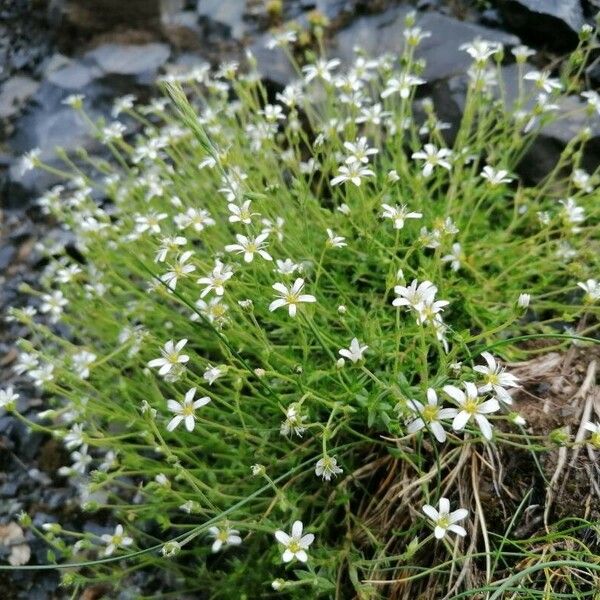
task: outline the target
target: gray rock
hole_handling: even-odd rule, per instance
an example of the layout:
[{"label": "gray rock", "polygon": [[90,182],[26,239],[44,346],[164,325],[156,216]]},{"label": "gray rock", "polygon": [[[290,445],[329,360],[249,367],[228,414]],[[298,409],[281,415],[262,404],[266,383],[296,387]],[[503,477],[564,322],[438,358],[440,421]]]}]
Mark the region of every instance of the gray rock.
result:
[{"label": "gray rock", "polygon": [[241,1],[233,2],[229,2],[221,0],[199,0],[197,7],[197,13],[201,20],[209,21],[223,26],[225,34],[235,39],[240,39],[245,35],[246,29],[244,20],[244,16],[246,9],[246,3]]},{"label": "gray rock", "polygon": [[99,68],[107,74],[134,75],[142,75],[149,72],[155,72],[169,59],[170,49],[167,44],[155,43],[133,45],[110,43],[101,46],[87,53],[84,58],[95,61]]},{"label": "gray rock", "polygon": [[24,104],[37,90],[40,83],[26,76],[14,76],[5,82],[0,90],[0,118],[9,118],[18,114]]},{"label": "gray rock", "polygon": [[526,40],[530,40],[534,43],[557,49],[563,49],[575,46],[577,42],[577,34],[585,22],[582,6],[580,0],[502,0],[499,5],[504,21],[507,26],[521,35]]},{"label": "gray rock", "polygon": [[87,64],[81,61],[73,61],[68,65],[56,70],[50,71],[47,76],[47,80],[59,87],[68,90],[80,90],[89,84],[103,74],[100,68],[93,64]]},{"label": "gray rock", "polygon": [[[466,72],[472,61],[471,56],[458,48],[463,44],[472,41],[477,37],[504,44],[507,49],[521,43],[517,36],[478,25],[464,22],[435,13],[427,13],[418,18],[417,24],[423,29],[432,33],[431,37],[424,39],[416,52],[416,57],[425,60],[427,64],[424,77],[430,83]],[[353,47],[360,46],[371,56],[378,56],[385,53],[400,54],[404,46],[403,30],[405,29],[404,19],[410,9],[406,7],[393,7],[380,14],[364,16],[355,19],[349,26],[338,31],[331,40],[329,54],[339,58],[347,67],[354,59]],[[264,45],[271,35],[267,34],[259,38],[252,44],[251,49],[257,60],[259,70],[272,84],[282,87],[297,76],[282,50],[267,50]]]},{"label": "gray rock", "polygon": [[[521,41],[516,36],[478,25],[464,22],[432,12],[422,15],[417,21],[417,25],[426,31],[431,32],[431,37],[424,39],[417,49],[415,56],[426,61],[427,65],[423,76],[429,83],[465,72],[472,63],[472,58],[465,52],[458,49],[461,45],[470,42],[478,37],[494,42],[502,43],[507,48],[518,45]],[[348,65],[353,59],[353,47],[357,45],[363,47],[372,57],[388,52],[395,54],[402,52],[404,45],[404,38],[402,33],[405,28],[404,20],[409,8],[395,8],[378,15],[361,17],[335,36],[332,54],[338,56]]]}]

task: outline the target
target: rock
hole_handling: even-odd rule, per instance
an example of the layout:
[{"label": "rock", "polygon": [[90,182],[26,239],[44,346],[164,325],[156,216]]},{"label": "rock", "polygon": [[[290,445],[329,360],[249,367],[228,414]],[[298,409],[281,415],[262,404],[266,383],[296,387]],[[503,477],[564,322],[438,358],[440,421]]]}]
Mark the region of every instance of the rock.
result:
[{"label": "rock", "polygon": [[590,120],[585,114],[586,101],[577,96],[569,96],[558,101],[560,119],[544,127],[520,165],[520,173],[529,180],[536,182],[542,179],[556,163],[560,154],[568,142],[586,127],[590,128],[591,136],[586,145],[582,160],[581,167],[592,174],[600,165],[600,119],[596,118]]},{"label": "rock", "polygon": [[11,263],[16,254],[16,248],[11,244],[0,247],[0,272],[5,271]]},{"label": "rock", "polygon": [[93,64],[87,64],[82,61],[74,61],[69,64],[57,70],[50,71],[47,76],[47,80],[57,86],[67,90],[80,90],[99,77],[102,73],[101,69],[97,66]]},{"label": "rock", "polygon": [[236,39],[241,39],[245,35],[246,27],[244,20],[244,14],[246,10],[246,3],[242,1],[234,2],[228,2],[221,0],[199,0],[197,7],[197,13],[201,22],[221,26],[223,35]]},{"label": "rock", "polygon": [[114,43],[109,43],[100,46],[84,55],[84,59],[94,61],[102,71],[108,74],[133,75],[142,75],[148,73],[154,73],[169,59],[170,49],[167,44],[155,43],[133,45]]},{"label": "rock", "polygon": [[37,90],[40,83],[26,76],[21,76],[17,75],[7,80],[2,86],[0,93],[0,118],[9,118],[15,116],[20,110],[23,105]]},{"label": "rock", "polygon": [[[504,44],[507,48],[518,45],[520,41],[516,36],[474,24],[464,22],[432,12],[423,15],[417,19],[417,25],[426,31],[431,32],[431,37],[423,39],[417,50],[415,56],[426,61],[427,65],[423,76],[429,83],[465,72],[472,63],[471,57],[459,48],[462,44],[470,42],[479,37],[490,41]],[[405,8],[393,8],[379,15],[362,17],[356,20],[348,27],[342,30],[335,36],[332,54],[339,57],[348,65],[353,59],[353,47],[357,45],[365,49],[369,55],[376,56],[389,52],[397,54],[403,51],[404,39],[402,33],[405,28],[404,19],[409,10]]]},{"label": "rock", "polygon": [[[473,60],[466,52],[459,50],[460,46],[473,40],[477,37],[504,44],[508,48],[518,45],[521,41],[516,36],[474,24],[461,21],[435,13],[427,13],[419,17],[416,24],[424,30],[432,33],[431,37],[424,39],[416,52],[416,57],[424,59],[427,64],[423,77],[430,83],[466,72]],[[329,45],[329,56],[338,57],[347,66],[354,61],[354,46],[361,46],[369,56],[378,56],[385,53],[401,54],[404,44],[403,32],[405,28],[404,19],[410,9],[406,7],[393,7],[380,14],[363,16],[356,19],[347,27],[340,30],[333,37]],[[256,39],[250,48],[257,60],[258,68],[268,82],[277,87],[282,87],[295,78],[296,74],[283,51],[279,49],[270,50],[265,47],[266,42],[273,36],[266,34]]]},{"label": "rock", "polygon": [[577,34],[585,22],[582,6],[579,0],[502,0],[499,5],[505,24],[520,35],[527,41],[533,44],[541,45],[560,50],[572,48],[576,46],[578,38]]},{"label": "rock", "polygon": [[67,0],[62,7],[54,8],[54,14],[58,13],[61,26],[74,29],[75,31],[89,34],[113,30],[126,24],[129,29],[154,30],[158,31],[160,27],[161,11],[161,0]]}]

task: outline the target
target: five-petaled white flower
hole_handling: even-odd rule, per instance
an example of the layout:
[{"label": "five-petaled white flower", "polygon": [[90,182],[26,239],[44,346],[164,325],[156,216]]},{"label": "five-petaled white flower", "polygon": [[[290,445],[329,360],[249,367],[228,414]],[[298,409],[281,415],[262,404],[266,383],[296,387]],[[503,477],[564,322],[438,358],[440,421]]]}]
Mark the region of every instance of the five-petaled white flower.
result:
[{"label": "five-petaled white flower", "polygon": [[193,251],[184,251],[174,264],[170,265],[170,270],[161,276],[161,281],[171,290],[176,290],[177,282],[181,279],[187,278],[190,273],[194,272],[196,268],[194,265],[187,262],[193,255]]},{"label": "five-petaled white flower", "polygon": [[224,294],[224,285],[233,275],[233,271],[231,267],[222,263],[219,259],[216,259],[215,266],[209,276],[198,278],[197,283],[206,285],[200,295],[203,299],[210,291],[214,291],[216,295],[221,296]]},{"label": "five-petaled white flower", "polygon": [[340,165],[338,175],[331,180],[331,185],[335,186],[347,181],[351,182],[356,186],[360,186],[362,178],[376,175],[372,170],[362,166],[361,162],[357,161],[348,165]]},{"label": "five-petaled white flower", "polygon": [[407,73],[403,73],[398,77],[393,77],[387,81],[385,89],[381,93],[381,97],[385,98],[395,93],[398,93],[402,99],[408,99],[413,87],[427,83],[424,79]]},{"label": "five-petaled white flower", "polygon": [[336,235],[334,231],[328,228],[327,227],[327,232],[328,238],[326,243],[331,247],[340,248],[347,246],[347,244],[345,241],[345,237],[340,236]]},{"label": "five-petaled white flower", "polygon": [[431,431],[436,439],[441,443],[446,441],[446,433],[441,423],[441,419],[447,419],[454,418],[457,414],[457,410],[453,408],[443,408],[439,406],[438,396],[433,388],[427,388],[427,404],[423,405],[421,402],[411,399],[407,401],[408,408],[418,416],[408,424],[407,429],[408,433],[414,433],[426,427]]},{"label": "five-petaled white flower", "polygon": [[465,392],[452,385],[447,385],[443,387],[444,392],[458,403],[459,407],[459,411],[454,418],[452,426],[454,430],[459,431],[463,429],[471,418],[474,418],[484,437],[489,441],[492,437],[492,426],[485,415],[498,411],[501,407],[495,398],[482,402],[478,395],[478,390],[474,383],[470,382],[464,382]]},{"label": "five-petaled white flower", "polygon": [[337,459],[334,457],[325,456],[316,462],[315,468],[315,472],[316,476],[321,477],[326,481],[330,481],[332,477],[342,473],[343,471],[337,464]]},{"label": "five-petaled white flower", "polygon": [[344,348],[339,350],[339,354],[343,357],[347,358],[353,362],[351,363],[355,363],[358,361],[363,359],[364,352],[368,349],[367,345],[362,346],[356,337],[351,340],[350,345],[348,349]]},{"label": "five-petaled white flower", "polygon": [[228,252],[234,252],[244,255],[244,261],[248,263],[252,262],[254,258],[254,254],[257,253],[265,260],[272,261],[271,255],[264,249],[266,245],[265,241],[269,234],[267,233],[262,233],[254,238],[245,236],[240,234],[236,234],[237,244],[231,244],[226,246],[225,249]]},{"label": "five-petaled white flower", "polygon": [[129,546],[133,544],[133,539],[125,535],[123,526],[119,524],[116,526],[114,534],[103,534],[101,538],[107,545],[103,555],[107,556],[111,556],[117,548]]},{"label": "five-petaled white flower", "polygon": [[316,61],[316,63],[307,65],[302,68],[302,70],[305,75],[305,80],[307,83],[316,78],[319,78],[327,82],[331,82],[332,78],[331,72],[338,66],[340,65],[340,59],[335,58],[328,61],[325,59],[320,59]]},{"label": "five-petaled white flower", "polygon": [[346,164],[351,164],[359,162],[365,164],[369,163],[369,156],[373,155],[378,153],[378,149],[369,147],[366,137],[361,137],[354,143],[348,142],[344,142],[344,147],[351,153],[345,160]]},{"label": "five-petaled white flower", "polygon": [[509,183],[513,181],[513,179],[507,176],[509,171],[505,170],[495,170],[492,166],[486,165],[482,170],[481,177],[487,180],[491,186],[495,186],[499,185],[503,183]]},{"label": "five-petaled white flower", "polygon": [[162,357],[151,360],[148,364],[149,367],[159,368],[158,374],[162,376],[169,374],[171,370],[179,368],[179,365],[183,365],[189,361],[189,356],[181,353],[181,351],[187,343],[188,339],[182,339],[177,342],[177,344],[174,344],[173,340],[169,340],[160,351],[161,351]]},{"label": "five-petaled white flower", "polygon": [[211,401],[207,396],[194,400],[196,389],[194,386],[185,395],[184,400],[180,402],[170,399],[167,402],[168,409],[176,415],[171,419],[167,425],[167,431],[173,431],[183,420],[187,431],[191,432],[194,428],[196,418],[195,411]]},{"label": "five-petaled white flower", "polygon": [[479,393],[493,392],[498,399],[507,404],[512,404],[513,400],[506,388],[511,387],[519,387],[518,380],[515,376],[505,371],[505,369],[498,364],[496,360],[487,350],[480,355],[485,359],[487,366],[483,365],[478,365],[474,367],[475,371],[483,375],[484,384],[478,388]]},{"label": "five-petaled white flower", "polygon": [[460,243],[454,243],[452,246],[452,250],[450,254],[444,255],[440,260],[445,263],[450,263],[452,270],[457,271],[461,268],[461,262],[464,257]]},{"label": "five-petaled white flower", "polygon": [[221,550],[224,546],[239,545],[243,543],[238,530],[230,528],[225,525],[220,527],[213,526],[208,529],[209,533],[214,537],[214,541],[211,547],[212,552],[215,553]]},{"label": "five-petaled white flower", "polygon": [[297,305],[300,303],[312,303],[316,302],[316,298],[312,295],[302,293],[304,286],[304,279],[300,278],[297,278],[292,286],[288,287],[281,283],[276,283],[272,285],[273,289],[279,293],[281,297],[270,303],[269,310],[272,311],[284,306],[288,306],[289,316],[295,317],[297,310]]},{"label": "five-petaled white flower", "polygon": [[533,81],[536,87],[537,88],[547,93],[551,93],[555,90],[561,90],[563,86],[558,79],[550,77],[550,72],[546,71],[530,71],[524,77],[524,79]]},{"label": "five-petaled white flower", "polygon": [[419,219],[423,217],[422,213],[409,211],[405,205],[396,205],[392,206],[384,203],[381,206],[383,210],[382,218],[388,218],[392,220],[394,224],[394,228],[398,230],[404,228],[405,220],[410,219]]},{"label": "five-petaled white flower", "polygon": [[424,177],[429,177],[432,173],[435,167],[439,166],[449,170],[451,169],[451,163],[447,159],[451,157],[452,151],[446,148],[437,149],[436,145],[430,144],[425,144],[423,151],[416,152],[412,154],[412,158],[424,161],[423,171],[422,172]]},{"label": "five-petaled white flower", "polygon": [[233,203],[228,204],[228,208],[231,214],[229,217],[229,222],[235,223],[238,222],[245,224],[250,224],[252,221],[252,217],[258,215],[258,213],[253,213],[251,210],[251,201],[246,199],[241,206],[239,206]]},{"label": "five-petaled white flower", "polygon": [[303,563],[308,560],[307,550],[314,540],[314,535],[309,533],[302,536],[303,530],[303,523],[298,520],[293,523],[291,535],[286,534],[283,530],[276,530],[275,537],[278,542],[284,545],[285,549],[282,556],[283,562],[290,562],[295,558]]},{"label": "five-petaled white flower", "polygon": [[468,510],[460,508],[450,513],[450,501],[446,498],[442,497],[439,501],[438,509],[428,504],[424,505],[422,509],[425,514],[434,524],[434,536],[438,539],[442,539],[448,531],[455,533],[462,537],[466,536],[466,531],[462,526],[455,524],[468,516]]}]

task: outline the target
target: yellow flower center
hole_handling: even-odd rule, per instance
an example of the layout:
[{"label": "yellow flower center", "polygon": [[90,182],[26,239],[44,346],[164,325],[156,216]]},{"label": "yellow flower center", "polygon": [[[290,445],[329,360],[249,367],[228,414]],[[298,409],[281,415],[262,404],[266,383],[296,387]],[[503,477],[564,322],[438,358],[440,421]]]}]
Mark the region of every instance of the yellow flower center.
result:
[{"label": "yellow flower center", "polygon": [[463,410],[472,415],[477,413],[477,410],[479,405],[476,399],[467,399],[467,401],[462,405]]},{"label": "yellow flower center", "polygon": [[293,539],[289,542],[288,547],[288,549],[294,554],[300,551],[302,548],[298,540]]},{"label": "yellow flower center", "polygon": [[424,420],[428,421],[432,421],[437,420],[439,412],[439,407],[432,405],[426,405],[422,412],[422,416]]}]

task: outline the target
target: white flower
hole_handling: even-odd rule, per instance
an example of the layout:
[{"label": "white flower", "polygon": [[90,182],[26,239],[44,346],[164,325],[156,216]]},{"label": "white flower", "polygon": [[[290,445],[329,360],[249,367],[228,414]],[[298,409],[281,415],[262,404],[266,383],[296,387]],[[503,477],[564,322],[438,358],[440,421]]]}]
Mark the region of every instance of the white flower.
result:
[{"label": "white flower", "polygon": [[182,339],[177,342],[177,344],[174,344],[173,340],[169,340],[160,351],[161,351],[162,357],[149,361],[148,366],[151,367],[158,368],[159,375],[164,376],[168,374],[173,370],[178,370],[182,364],[183,365],[189,361],[189,356],[181,353],[181,351],[187,343],[188,339]]},{"label": "white flower", "polygon": [[384,203],[381,206],[383,210],[382,217],[391,219],[394,223],[394,229],[403,229],[406,219],[420,219],[423,215],[419,212],[412,212],[404,205],[396,205],[392,206]]},{"label": "white flower", "polygon": [[160,233],[161,229],[160,222],[169,216],[165,213],[157,213],[152,211],[145,215],[137,215],[135,218],[136,224],[135,231],[138,233],[142,233],[148,231],[152,233]]},{"label": "white flower", "polygon": [[231,267],[222,263],[218,258],[215,262],[215,266],[211,274],[205,277],[199,278],[196,282],[206,286],[200,295],[203,299],[210,291],[214,291],[216,295],[221,296],[224,294],[224,285],[233,275],[233,271]]},{"label": "white flower", "polygon": [[345,242],[345,238],[341,236],[337,236],[334,231],[328,228],[326,229],[328,237],[327,244],[332,247],[341,248],[347,246],[347,243]]},{"label": "white flower", "polygon": [[266,245],[265,241],[268,237],[268,233],[262,233],[254,238],[245,236],[240,234],[236,234],[237,244],[231,244],[224,247],[227,252],[234,252],[244,255],[244,261],[248,263],[252,262],[254,258],[254,254],[257,253],[265,260],[272,261],[272,257],[264,248]]},{"label": "white flower", "polygon": [[284,306],[288,306],[289,316],[295,317],[297,310],[297,305],[300,303],[312,303],[316,302],[316,298],[312,295],[302,293],[304,286],[304,279],[298,278],[291,287],[287,287],[282,283],[276,283],[272,285],[273,289],[279,293],[281,297],[273,301],[269,306],[269,310],[272,311]]},{"label": "white flower", "polygon": [[61,104],[77,109],[82,107],[83,101],[86,97],[82,94],[71,94],[62,100]]},{"label": "white flower", "polygon": [[422,40],[431,36],[431,32],[427,31],[423,31],[420,27],[412,27],[404,30],[403,35],[408,45],[413,46],[417,46]]},{"label": "white flower", "polygon": [[600,422],[593,423],[588,421],[584,426],[586,430],[591,432],[590,440],[588,441],[595,446],[600,447]]},{"label": "white flower", "polygon": [[513,181],[513,179],[505,176],[509,175],[507,170],[496,170],[490,166],[485,166],[481,174],[481,177],[487,180],[492,186],[496,186],[505,183],[509,183]]},{"label": "white flower", "polygon": [[444,419],[454,418],[457,414],[457,410],[453,408],[441,408],[438,403],[438,397],[434,389],[428,387],[427,392],[427,404],[425,405],[416,400],[407,400],[407,407],[418,416],[408,424],[407,429],[408,433],[414,433],[426,427],[431,431],[436,439],[441,443],[446,442],[446,433],[440,421]]},{"label": "white flower", "polygon": [[479,66],[485,64],[490,57],[497,52],[502,49],[502,45],[496,42],[492,42],[477,38],[473,42],[462,44],[459,49],[467,52]]},{"label": "white flower", "polygon": [[170,290],[176,290],[177,282],[181,279],[187,278],[189,274],[195,271],[196,267],[192,264],[188,264],[187,261],[192,257],[193,253],[192,251],[186,251],[178,258],[175,264],[169,266],[171,270],[161,276],[161,281],[166,284]]},{"label": "white flower", "polygon": [[174,217],[174,222],[179,229],[184,229],[191,226],[197,232],[201,232],[207,227],[215,224],[215,220],[211,217],[209,212],[203,209],[188,208],[186,212],[178,214]]},{"label": "white flower", "polygon": [[484,415],[498,411],[501,407],[495,398],[482,402],[478,396],[478,390],[474,383],[470,382],[464,382],[465,392],[452,385],[447,385],[443,387],[444,392],[459,404],[459,412],[455,417],[452,425],[454,430],[459,431],[463,429],[471,418],[475,419],[484,437],[489,440],[492,438],[492,426],[488,420]]},{"label": "white flower", "polygon": [[282,260],[278,259],[275,261],[277,266],[276,270],[279,274],[286,275],[291,275],[298,270],[301,270],[301,265],[293,262],[291,259],[287,258],[288,259]]},{"label": "white flower", "polygon": [[451,164],[447,159],[452,155],[452,151],[446,148],[437,149],[433,144],[425,144],[423,151],[416,152],[412,154],[412,158],[425,161],[422,172],[424,177],[429,177],[437,165],[449,170],[451,169]]},{"label": "white flower", "polygon": [[64,296],[63,292],[59,290],[55,290],[48,294],[41,294],[42,303],[39,309],[41,313],[49,313],[52,322],[56,322],[61,315],[65,306],[68,304],[68,300]]},{"label": "white flower", "polygon": [[531,56],[535,55],[535,51],[524,45],[520,45],[511,49],[511,53],[515,56],[516,61],[519,63],[523,63]]},{"label": "white flower", "polygon": [[518,298],[517,303],[517,305],[521,308],[526,308],[529,306],[531,299],[531,295],[527,293],[521,293]]},{"label": "white flower", "polygon": [[290,44],[295,43],[297,39],[297,35],[295,31],[291,30],[285,30],[274,34],[273,37],[268,40],[265,45],[266,48],[272,50],[278,47],[284,47]]},{"label": "white flower", "polygon": [[296,403],[292,403],[287,407],[285,414],[285,419],[280,428],[280,434],[286,436],[293,432],[298,436],[301,437],[305,430],[304,423],[306,416],[300,413],[301,406]]},{"label": "white flower", "polygon": [[212,552],[215,553],[221,550],[223,546],[240,545],[242,541],[238,530],[229,528],[228,526],[216,527],[218,526],[211,526],[208,531],[215,538],[211,548]]},{"label": "white flower", "polygon": [[34,148],[25,154],[21,157],[20,166],[20,170],[21,174],[25,174],[27,172],[36,168],[40,163],[41,150],[38,148]]},{"label": "white flower", "polygon": [[552,78],[550,76],[550,72],[546,71],[530,71],[524,77],[524,79],[533,81],[536,87],[537,88],[547,93],[551,93],[555,90],[561,90],[563,86],[558,79]]},{"label": "white flower", "polygon": [[306,562],[308,559],[307,550],[314,540],[314,534],[308,534],[302,535],[303,531],[303,523],[298,520],[293,523],[292,528],[291,535],[286,534],[283,530],[276,530],[275,537],[278,542],[284,545],[285,549],[282,556],[283,562],[290,562],[295,558],[302,562]]},{"label": "white flower", "polygon": [[576,285],[585,291],[585,297],[586,301],[592,303],[600,300],[600,284],[597,280],[589,279],[585,282],[578,282]]},{"label": "white flower", "polygon": [[363,359],[363,353],[368,349],[368,345],[361,346],[361,345],[356,337],[351,340],[350,345],[348,349],[340,349],[339,354],[343,357],[347,358],[353,362],[351,363],[355,363],[358,361]]},{"label": "white flower", "polygon": [[314,64],[310,64],[303,67],[302,70],[305,75],[305,80],[307,83],[316,78],[319,78],[327,82],[331,82],[332,78],[331,72],[340,64],[340,59],[332,59],[328,61],[324,59],[320,59]]},{"label": "white flower", "polygon": [[87,379],[89,376],[89,368],[92,363],[96,360],[97,356],[93,353],[84,350],[72,356],[73,365],[77,374],[83,379]]},{"label": "white flower", "polygon": [[[559,200],[559,202],[563,207],[560,213],[561,217],[565,223],[572,225],[577,225],[585,221],[585,209],[577,205],[573,198],[568,198],[565,200]],[[572,231],[574,232],[578,232],[579,228],[573,226]]]},{"label": "white flower", "polygon": [[585,170],[581,169],[575,169],[572,174],[571,178],[573,183],[575,187],[588,193],[592,192],[594,188],[591,181],[591,177]]},{"label": "white flower", "polygon": [[432,506],[427,504],[422,507],[423,512],[434,523],[434,536],[438,539],[442,539],[448,531],[455,533],[462,537],[466,536],[466,531],[462,526],[455,524],[468,516],[468,510],[460,508],[450,513],[450,501],[446,498],[442,497],[439,501],[439,509],[436,509]]},{"label": "white flower", "polygon": [[344,471],[337,465],[337,461],[335,457],[325,456],[316,462],[315,468],[315,472],[316,476],[321,477],[326,481],[330,481],[332,476],[334,477],[337,475],[342,473]]},{"label": "white flower", "polygon": [[188,432],[190,432],[194,430],[196,420],[195,411],[211,401],[209,397],[204,397],[194,400],[196,389],[194,386],[185,395],[184,399],[181,403],[171,399],[167,401],[168,409],[176,415],[168,422],[167,431],[172,431],[183,421]]},{"label": "white flower", "polygon": [[347,165],[359,162],[365,164],[369,163],[369,156],[379,153],[377,149],[368,147],[367,138],[365,137],[361,137],[354,143],[348,142],[344,142],[344,147],[351,153],[345,161]]},{"label": "white flower", "polygon": [[232,213],[229,217],[229,222],[235,223],[236,222],[240,222],[244,224],[251,224],[252,217],[258,215],[258,213],[251,213],[251,201],[246,199],[241,206],[239,206],[233,203],[228,204],[228,210]]},{"label": "white flower", "polygon": [[361,165],[363,164],[359,162],[355,162],[348,165],[341,165],[339,168],[338,175],[331,180],[331,185],[335,186],[347,181],[351,182],[356,186],[361,186],[361,179],[367,177],[375,175],[373,171]]},{"label": "white flower", "polygon": [[407,73],[403,73],[398,77],[394,77],[389,79],[386,84],[386,88],[381,93],[381,98],[386,98],[394,93],[398,93],[402,99],[407,99],[409,96],[413,87],[427,83],[424,79],[418,77]]},{"label": "white flower", "polygon": [[133,539],[125,535],[123,526],[119,524],[116,526],[114,534],[103,534],[101,538],[107,545],[103,555],[107,556],[111,556],[117,548],[129,546],[133,544]]},{"label": "white flower", "polygon": [[111,114],[113,118],[117,118],[121,112],[126,111],[132,109],[137,97],[130,94],[116,99],[113,105],[112,109]]},{"label": "white flower", "polygon": [[487,366],[481,365],[474,366],[475,371],[483,375],[484,381],[484,385],[478,388],[479,393],[493,392],[498,399],[508,404],[512,404],[512,398],[505,388],[510,387],[519,387],[518,380],[514,375],[506,372],[504,368],[500,366],[492,355],[488,352],[484,352],[480,355],[485,359]]},{"label": "white flower", "polygon": [[7,410],[12,410],[15,406],[16,402],[20,395],[14,392],[13,386],[8,386],[4,389],[0,389],[0,408]]},{"label": "white flower", "polygon": [[203,375],[204,380],[206,380],[210,386],[220,377],[224,375],[225,371],[221,368],[216,366],[209,366],[205,371]]},{"label": "white flower", "polygon": [[431,281],[424,281],[420,283],[416,279],[407,287],[399,285],[394,287],[394,291],[398,297],[392,301],[393,306],[408,306],[417,310],[424,305],[432,302],[437,292],[437,288]]},{"label": "white flower", "polygon": [[461,262],[464,258],[464,257],[460,243],[454,243],[452,246],[452,252],[442,257],[441,261],[445,263],[450,263],[453,271],[458,271],[461,266]]},{"label": "white flower", "polygon": [[285,223],[284,219],[281,217],[277,217],[274,221],[264,218],[261,221],[264,227],[261,233],[265,233],[275,235],[279,241],[283,241],[284,237],[283,231],[283,227]]},{"label": "white flower", "polygon": [[588,105],[591,110],[595,110],[600,116],[600,94],[592,89],[588,91],[581,92],[581,96],[587,100]]},{"label": "white flower", "polygon": [[155,258],[155,262],[163,262],[166,260],[167,256],[170,251],[175,251],[181,246],[185,245],[187,241],[185,237],[179,236],[169,237],[171,236],[166,236],[161,239],[160,246],[156,253]]}]

